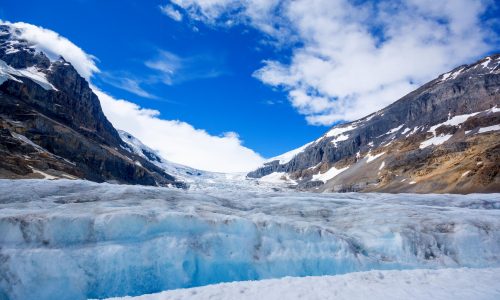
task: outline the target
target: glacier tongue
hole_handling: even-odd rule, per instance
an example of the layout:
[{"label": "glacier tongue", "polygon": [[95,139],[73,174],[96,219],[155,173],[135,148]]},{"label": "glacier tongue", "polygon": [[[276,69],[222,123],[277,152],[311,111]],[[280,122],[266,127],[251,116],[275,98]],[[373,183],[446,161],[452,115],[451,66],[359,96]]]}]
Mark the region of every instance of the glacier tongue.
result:
[{"label": "glacier tongue", "polygon": [[197,286],[221,282],[294,276],[327,275],[374,269],[401,269],[455,267],[500,267],[500,198],[498,194],[471,195],[349,194],[277,193],[249,191],[183,191],[161,188],[91,183],[86,181],[0,180],[0,298],[21,299],[80,299],[142,294],[177,288]]}]

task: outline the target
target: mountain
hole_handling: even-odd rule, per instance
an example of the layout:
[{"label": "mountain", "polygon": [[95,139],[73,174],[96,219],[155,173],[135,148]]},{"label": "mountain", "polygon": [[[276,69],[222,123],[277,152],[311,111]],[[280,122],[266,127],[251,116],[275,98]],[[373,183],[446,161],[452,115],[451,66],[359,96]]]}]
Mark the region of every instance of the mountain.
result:
[{"label": "mountain", "polygon": [[184,187],[185,185],[163,169],[132,149],[129,143],[123,141],[117,131],[103,114],[98,97],[94,94],[87,81],[79,75],[73,66],[62,57],[50,59],[27,40],[20,39],[16,33],[16,29],[8,25],[0,25],[0,157],[0,178],[80,178],[98,182],[113,182],[135,184]]},{"label": "mountain", "polygon": [[267,161],[263,166],[247,175],[251,178],[277,177],[294,184],[297,189],[321,191],[347,192],[351,191],[370,192],[461,193],[480,192],[500,192],[500,53],[486,57],[471,65],[464,65],[442,75],[403,97],[389,106],[360,120],[335,126],[318,139],[302,147]]},{"label": "mountain", "polygon": [[118,130],[120,137],[127,145],[127,149],[128,151],[141,157],[160,168],[166,172],[185,182],[192,182],[194,178],[204,178],[213,173],[211,172],[203,171],[169,161],[165,159],[156,151],[145,145],[138,139],[126,131]]}]

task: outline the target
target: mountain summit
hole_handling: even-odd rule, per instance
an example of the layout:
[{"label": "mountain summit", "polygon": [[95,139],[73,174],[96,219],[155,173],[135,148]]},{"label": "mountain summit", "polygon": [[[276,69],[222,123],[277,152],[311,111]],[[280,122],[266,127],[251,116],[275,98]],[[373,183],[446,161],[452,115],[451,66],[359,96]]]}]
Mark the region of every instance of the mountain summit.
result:
[{"label": "mountain summit", "polygon": [[123,141],[117,131],[103,114],[98,97],[94,93],[85,79],[62,57],[54,59],[48,57],[28,41],[19,38],[14,28],[8,25],[0,25],[0,154],[2,158],[0,162],[0,178],[80,178],[98,182],[102,181],[135,184],[183,187],[185,185],[144,157],[136,154],[128,143]]},{"label": "mountain summit", "polygon": [[500,191],[500,53],[483,58],[472,65],[464,65],[440,76],[400,99],[389,106],[360,120],[335,126],[318,139],[297,149],[269,160],[260,168],[248,174],[251,178],[278,177],[299,189],[322,191],[347,192],[351,191],[374,192],[460,193]]}]

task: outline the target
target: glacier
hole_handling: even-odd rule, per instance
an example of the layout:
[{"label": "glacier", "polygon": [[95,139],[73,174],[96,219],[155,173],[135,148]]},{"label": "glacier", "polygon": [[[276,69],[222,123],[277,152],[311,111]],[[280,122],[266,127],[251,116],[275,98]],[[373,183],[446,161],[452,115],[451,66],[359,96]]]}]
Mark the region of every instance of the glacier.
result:
[{"label": "glacier", "polygon": [[277,278],[288,276],[320,276],[372,270],[462,268],[500,268],[500,194],[442,195],[390,194],[322,194],[299,192],[274,192],[264,189],[207,189],[187,190],[90,182],[78,180],[0,180],[0,299],[83,299],[139,295],[173,289],[194,287],[223,282]]}]

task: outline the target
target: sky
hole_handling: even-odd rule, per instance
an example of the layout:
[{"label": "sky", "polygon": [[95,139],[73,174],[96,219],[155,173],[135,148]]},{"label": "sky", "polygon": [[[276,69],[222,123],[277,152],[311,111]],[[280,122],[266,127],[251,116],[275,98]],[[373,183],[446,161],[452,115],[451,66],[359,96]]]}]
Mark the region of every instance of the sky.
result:
[{"label": "sky", "polygon": [[352,0],[209,0],[109,1],[87,0],[41,1],[24,0],[0,2],[0,20],[12,22],[24,22],[35,26],[23,25],[25,34],[39,43],[41,48],[64,55],[92,85],[99,97],[105,113],[115,127],[128,131],[169,160],[206,170],[223,172],[248,171],[258,166],[267,158],[281,154],[316,139],[332,125],[360,118],[386,106],[424,83],[457,66],[499,51],[500,8],[493,0],[461,0],[447,1],[425,0],[375,1]]}]

